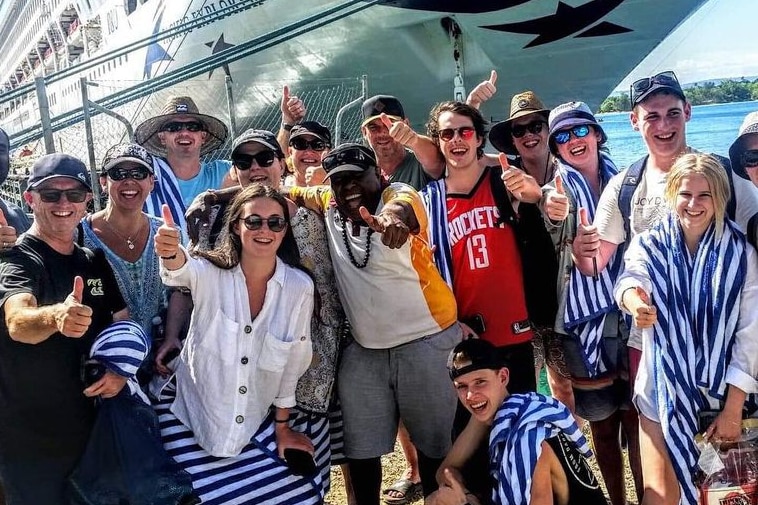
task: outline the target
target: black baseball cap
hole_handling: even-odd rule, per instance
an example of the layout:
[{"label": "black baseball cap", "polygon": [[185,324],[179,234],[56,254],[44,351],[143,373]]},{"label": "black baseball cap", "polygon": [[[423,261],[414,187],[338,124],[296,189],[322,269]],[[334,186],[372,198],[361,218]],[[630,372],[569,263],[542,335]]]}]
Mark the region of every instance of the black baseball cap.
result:
[{"label": "black baseball cap", "polygon": [[294,126],[290,132],[290,140],[303,135],[311,135],[322,141],[330,147],[332,144],[332,137],[328,128],[324,125],[317,121],[305,121]]},{"label": "black baseball cap", "polygon": [[284,155],[280,145],[274,133],[266,130],[249,129],[244,132],[234,139],[232,146],[232,151],[231,156],[233,156],[239,147],[244,144],[254,142],[260,144],[276,153],[277,157],[284,158]]},{"label": "black baseball cap", "polygon": [[41,157],[33,164],[30,177],[28,178],[27,185],[28,189],[35,189],[44,182],[56,178],[67,178],[76,180],[85,186],[88,191],[92,191],[90,181],[89,172],[85,164],[79,159],[64,153],[53,153]]},{"label": "black baseball cap", "polygon": [[376,95],[363,102],[362,109],[363,120],[360,126],[364,126],[375,119],[377,119],[383,113],[395,120],[400,120],[405,119],[405,114],[401,103],[396,97],[388,95]]},{"label": "black baseball cap", "polygon": [[322,165],[326,173],[326,179],[337,173],[350,172],[361,173],[376,168],[377,164],[375,156],[372,150],[360,144],[354,143],[344,143],[332,150],[322,161]]},{"label": "black baseball cap", "polygon": [[497,348],[490,342],[477,338],[469,338],[458,343],[451,352],[448,358],[447,366],[451,380],[471,372],[484,369],[498,370],[507,366]]}]

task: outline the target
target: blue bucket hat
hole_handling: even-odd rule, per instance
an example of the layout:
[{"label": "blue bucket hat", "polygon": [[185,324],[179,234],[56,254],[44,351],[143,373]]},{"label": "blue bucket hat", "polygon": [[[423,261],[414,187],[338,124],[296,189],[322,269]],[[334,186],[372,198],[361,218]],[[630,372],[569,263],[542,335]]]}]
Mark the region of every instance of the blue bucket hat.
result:
[{"label": "blue bucket hat", "polygon": [[558,131],[569,129],[575,126],[584,125],[590,125],[601,134],[601,139],[600,144],[604,144],[607,140],[607,136],[587,104],[580,101],[572,101],[557,106],[550,112],[548,120],[549,126],[549,146],[552,153],[557,156],[557,146],[554,140],[555,135]]}]

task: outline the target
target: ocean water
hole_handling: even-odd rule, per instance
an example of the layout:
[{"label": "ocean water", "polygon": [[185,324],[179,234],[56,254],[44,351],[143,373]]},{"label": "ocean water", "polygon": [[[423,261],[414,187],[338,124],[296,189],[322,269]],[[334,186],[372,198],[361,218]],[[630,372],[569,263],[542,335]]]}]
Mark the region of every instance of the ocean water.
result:
[{"label": "ocean water", "polygon": [[[745,116],[750,112],[758,110],[758,101],[698,106],[693,107],[691,120],[687,124],[687,141],[690,146],[700,151],[728,156],[728,149],[738,134],[739,128]],[[633,130],[629,121],[629,112],[618,113],[598,114],[597,118],[602,120],[601,124],[608,137],[607,145],[611,152],[611,156],[620,168],[628,166],[641,157],[646,154],[646,149],[639,132]]]}]

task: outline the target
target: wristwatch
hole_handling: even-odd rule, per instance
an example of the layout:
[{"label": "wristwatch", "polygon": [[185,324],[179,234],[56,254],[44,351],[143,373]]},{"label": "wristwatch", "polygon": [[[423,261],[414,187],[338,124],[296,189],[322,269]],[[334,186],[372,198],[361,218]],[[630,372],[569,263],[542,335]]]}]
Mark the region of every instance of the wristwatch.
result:
[{"label": "wristwatch", "polygon": [[283,122],[281,125],[281,129],[286,130],[284,131],[290,132],[295,125],[286,123]]}]

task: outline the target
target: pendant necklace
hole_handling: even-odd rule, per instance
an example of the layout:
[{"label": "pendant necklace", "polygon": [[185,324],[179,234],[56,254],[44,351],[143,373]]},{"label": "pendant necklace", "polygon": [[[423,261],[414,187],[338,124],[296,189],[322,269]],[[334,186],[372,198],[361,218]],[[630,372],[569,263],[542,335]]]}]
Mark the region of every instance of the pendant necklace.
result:
[{"label": "pendant necklace", "polygon": [[107,224],[108,228],[121,239],[125,241],[127,246],[129,250],[135,250],[135,242],[139,237],[144,226],[144,220],[141,221],[141,224],[134,237],[131,236],[125,237],[112,225],[103,217],[103,221]]}]

